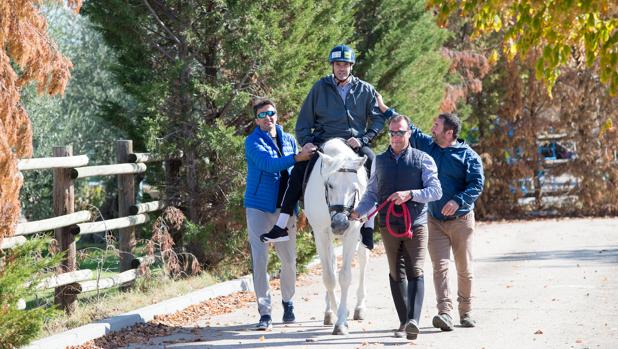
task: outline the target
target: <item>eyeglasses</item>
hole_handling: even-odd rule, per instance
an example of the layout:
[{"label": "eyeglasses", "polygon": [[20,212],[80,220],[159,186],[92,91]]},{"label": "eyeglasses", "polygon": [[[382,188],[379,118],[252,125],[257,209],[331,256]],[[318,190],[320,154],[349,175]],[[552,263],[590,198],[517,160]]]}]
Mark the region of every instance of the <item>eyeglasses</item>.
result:
[{"label": "eyeglasses", "polygon": [[403,137],[409,131],[405,130],[390,130],[388,131],[391,137],[395,137],[395,136],[399,137]]},{"label": "eyeglasses", "polygon": [[261,119],[268,117],[272,117],[272,116],[276,115],[276,111],[272,110],[268,110],[268,111],[261,112],[257,114],[256,118]]}]

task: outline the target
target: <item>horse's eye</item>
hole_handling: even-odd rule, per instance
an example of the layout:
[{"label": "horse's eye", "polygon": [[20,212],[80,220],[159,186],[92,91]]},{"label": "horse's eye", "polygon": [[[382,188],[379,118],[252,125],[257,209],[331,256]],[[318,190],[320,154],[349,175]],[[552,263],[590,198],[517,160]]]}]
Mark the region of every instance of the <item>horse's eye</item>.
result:
[{"label": "horse's eye", "polygon": [[335,187],[333,185],[329,183],[328,186],[329,189],[333,189]]}]

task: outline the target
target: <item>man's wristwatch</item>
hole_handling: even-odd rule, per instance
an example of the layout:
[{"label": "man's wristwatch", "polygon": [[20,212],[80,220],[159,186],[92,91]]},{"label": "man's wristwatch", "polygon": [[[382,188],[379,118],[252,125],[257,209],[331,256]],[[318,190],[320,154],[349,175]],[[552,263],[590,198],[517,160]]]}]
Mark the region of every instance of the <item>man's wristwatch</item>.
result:
[{"label": "man's wristwatch", "polygon": [[368,136],[364,136],[360,138],[360,141],[362,146],[366,146],[370,145],[371,141]]}]

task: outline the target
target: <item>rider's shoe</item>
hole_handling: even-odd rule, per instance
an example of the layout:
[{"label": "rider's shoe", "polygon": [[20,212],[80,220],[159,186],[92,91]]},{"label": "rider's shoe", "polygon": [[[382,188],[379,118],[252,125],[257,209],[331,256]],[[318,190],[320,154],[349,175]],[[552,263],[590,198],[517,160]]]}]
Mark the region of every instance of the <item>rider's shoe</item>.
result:
[{"label": "rider's shoe", "polygon": [[259,239],[263,242],[277,242],[288,241],[289,239],[287,228],[287,226],[285,229],[278,227],[280,226],[275,225],[268,233],[262,234]]},{"label": "rider's shoe", "polygon": [[293,310],[294,309],[292,301],[287,301],[289,302],[282,301],[283,308],[284,310],[283,317],[282,319],[283,323],[294,323],[295,321],[295,316]]},{"label": "rider's shoe", "polygon": [[373,239],[374,229],[372,228],[362,226],[360,231],[363,245],[368,249],[371,250],[374,248],[374,244]]}]

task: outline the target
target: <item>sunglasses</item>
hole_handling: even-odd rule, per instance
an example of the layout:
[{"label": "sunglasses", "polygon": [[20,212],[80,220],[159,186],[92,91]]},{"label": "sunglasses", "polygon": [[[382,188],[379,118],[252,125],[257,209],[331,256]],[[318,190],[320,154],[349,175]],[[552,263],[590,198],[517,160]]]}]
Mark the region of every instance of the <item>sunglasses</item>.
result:
[{"label": "sunglasses", "polygon": [[395,137],[396,136],[401,137],[405,136],[405,134],[409,131],[405,130],[390,130],[388,131],[391,137]]},{"label": "sunglasses", "polygon": [[272,116],[276,115],[276,111],[272,110],[267,111],[261,112],[257,114],[256,118],[261,119],[268,117],[272,117]]}]

